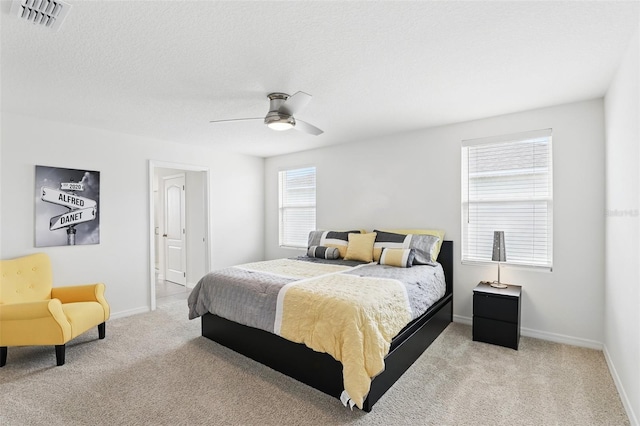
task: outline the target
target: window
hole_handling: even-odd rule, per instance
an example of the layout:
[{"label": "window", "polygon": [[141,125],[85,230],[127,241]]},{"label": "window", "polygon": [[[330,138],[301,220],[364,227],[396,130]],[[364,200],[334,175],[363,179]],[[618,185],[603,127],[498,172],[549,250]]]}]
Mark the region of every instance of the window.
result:
[{"label": "window", "polygon": [[551,129],[523,133],[462,141],[462,261],[475,262],[491,261],[494,230],[504,231],[507,263],[552,268],[552,220],[553,214],[552,180]]},{"label": "window", "polygon": [[279,246],[296,247],[307,247],[309,231],[315,230],[316,224],[316,167],[308,167],[299,169],[279,171]]}]

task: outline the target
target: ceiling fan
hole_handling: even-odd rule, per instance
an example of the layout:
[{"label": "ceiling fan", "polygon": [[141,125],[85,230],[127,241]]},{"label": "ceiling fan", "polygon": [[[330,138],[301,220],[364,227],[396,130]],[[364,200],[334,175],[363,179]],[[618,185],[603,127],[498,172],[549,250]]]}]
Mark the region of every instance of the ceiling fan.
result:
[{"label": "ceiling fan", "polygon": [[316,136],[322,134],[322,130],[304,121],[294,118],[294,114],[303,109],[310,101],[312,96],[304,92],[299,91],[290,96],[287,94],[278,92],[269,94],[268,98],[270,102],[269,110],[267,114],[264,118],[246,118],[219,120],[212,120],[211,123],[262,120],[271,129],[279,131],[288,130],[292,128]]}]

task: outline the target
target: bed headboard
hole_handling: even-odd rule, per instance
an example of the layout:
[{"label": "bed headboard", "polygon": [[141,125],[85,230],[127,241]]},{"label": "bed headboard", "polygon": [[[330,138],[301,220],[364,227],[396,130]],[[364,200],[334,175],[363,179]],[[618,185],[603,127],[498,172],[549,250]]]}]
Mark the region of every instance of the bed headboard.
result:
[{"label": "bed headboard", "polygon": [[438,257],[437,261],[442,265],[444,272],[447,287],[446,294],[453,294],[453,241],[449,240],[444,240],[441,247]]}]

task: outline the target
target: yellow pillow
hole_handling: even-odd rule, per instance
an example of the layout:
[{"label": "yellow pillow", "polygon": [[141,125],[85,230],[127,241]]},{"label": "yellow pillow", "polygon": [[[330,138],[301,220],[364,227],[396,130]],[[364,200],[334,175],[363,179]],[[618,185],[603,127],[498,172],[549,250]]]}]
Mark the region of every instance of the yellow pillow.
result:
[{"label": "yellow pillow", "polygon": [[340,258],[345,258],[348,242],[348,234],[362,232],[358,230],[354,230],[352,231],[311,231],[309,238],[309,246],[317,245],[318,246],[324,246],[338,249]]},{"label": "yellow pillow", "polygon": [[368,262],[373,262],[373,247],[377,233],[373,232],[372,233],[360,234],[356,234],[350,233],[348,236],[348,244],[346,253],[344,259],[347,260],[354,260]]}]

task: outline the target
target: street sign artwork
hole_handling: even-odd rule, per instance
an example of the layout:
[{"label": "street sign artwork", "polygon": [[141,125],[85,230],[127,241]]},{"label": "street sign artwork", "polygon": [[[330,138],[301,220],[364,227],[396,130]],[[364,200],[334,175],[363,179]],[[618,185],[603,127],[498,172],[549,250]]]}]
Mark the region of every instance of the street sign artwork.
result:
[{"label": "street sign artwork", "polygon": [[95,219],[96,211],[95,207],[92,208],[73,210],[68,213],[57,216],[50,219],[50,230],[54,230],[70,226],[89,221]]},{"label": "street sign artwork", "polygon": [[96,202],[90,199],[75,195],[71,193],[50,188],[42,187],[42,200],[67,207],[73,209],[93,207],[96,206]]},{"label": "street sign artwork", "polygon": [[81,183],[70,182],[60,183],[60,189],[64,190],[79,191],[83,191],[85,186]]},{"label": "street sign artwork", "polygon": [[100,172],[84,170],[60,168],[45,166],[36,166],[36,222],[35,227],[36,247],[68,245],[99,244],[99,218]]}]

